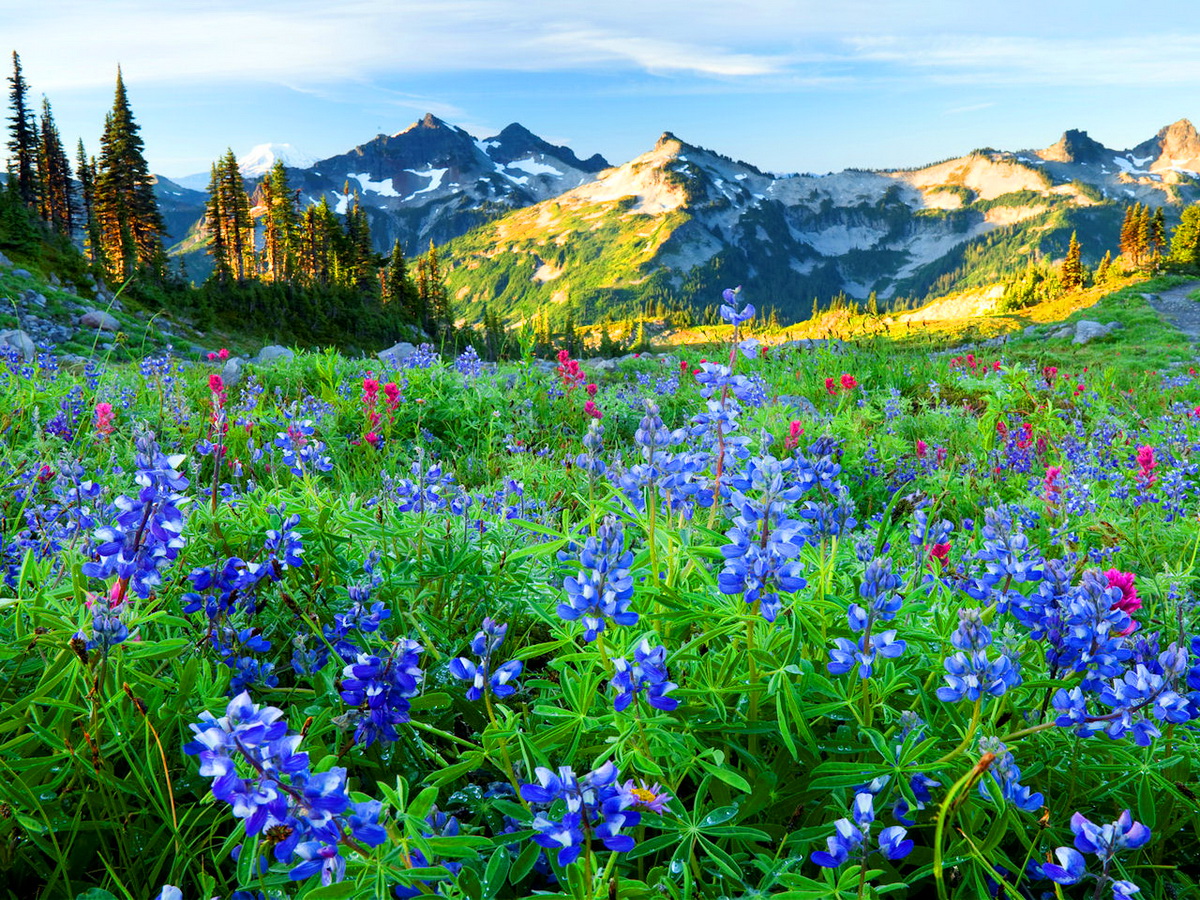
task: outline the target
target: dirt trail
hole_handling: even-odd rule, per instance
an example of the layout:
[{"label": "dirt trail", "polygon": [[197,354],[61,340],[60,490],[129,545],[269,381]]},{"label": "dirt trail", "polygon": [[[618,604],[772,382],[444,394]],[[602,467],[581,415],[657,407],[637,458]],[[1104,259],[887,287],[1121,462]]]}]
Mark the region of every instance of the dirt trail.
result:
[{"label": "dirt trail", "polygon": [[1186,334],[1193,340],[1200,340],[1200,302],[1188,298],[1188,294],[1200,289],[1200,282],[1189,282],[1156,294],[1142,293],[1144,297],[1152,308],[1161,314],[1171,324]]}]

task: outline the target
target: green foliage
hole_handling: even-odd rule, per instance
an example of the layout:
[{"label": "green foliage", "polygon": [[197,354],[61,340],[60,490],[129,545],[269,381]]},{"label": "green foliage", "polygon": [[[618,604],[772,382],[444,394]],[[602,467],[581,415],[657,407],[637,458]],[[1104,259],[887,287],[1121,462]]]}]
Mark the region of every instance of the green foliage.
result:
[{"label": "green foliage", "polygon": [[[742,410],[739,432],[754,454],[785,461],[790,422],[803,416],[805,459],[833,439],[844,494],[818,487],[780,505],[792,514],[850,504],[859,523],[805,542],[798,559],[806,583],[769,624],[740,596],[719,590],[733,508],[637,511],[619,487],[575,465],[586,424],[584,390],[547,390],[557,378],[523,362],[474,379],[441,364],[397,371],[327,352],[260,369],[227,392],[236,427],[219,429],[206,367],[105,367],[95,381],[51,369],[0,368],[0,460],[14,476],[0,493],[0,811],[0,895],[147,898],[168,882],[189,896],[226,897],[239,888],[298,898],[386,896],[395,884],[436,883],[445,895],[513,900],[548,891],[563,897],[784,897],[933,896],[939,874],[952,900],[986,896],[985,879],[1003,866],[1018,894],[1042,889],[1025,865],[1068,843],[1072,811],[1106,823],[1125,807],[1155,831],[1147,850],[1120,855],[1128,877],[1161,892],[1188,890],[1199,818],[1186,790],[1200,768],[1200,745],[1185,726],[1140,747],[1128,739],[1081,738],[1038,713],[1045,698],[1080,679],[1047,673],[1044,647],[1007,612],[981,604],[957,585],[978,570],[985,508],[1021,511],[1029,544],[1053,559],[1093,558],[1136,573],[1143,629],[1164,621],[1194,632],[1196,498],[1189,488],[1173,521],[1158,503],[1137,504],[1136,446],[1173,446],[1159,457],[1164,484],[1185,472],[1197,389],[1145,371],[1190,358],[1139,296],[1173,282],[1153,282],[1111,295],[1086,314],[1127,325],[1102,347],[1072,347],[1039,339],[1006,344],[1001,371],[953,355],[870,340],[843,352],[779,350],[736,363],[770,399]],[[254,702],[279,707],[317,773],[345,767],[356,799],[377,798],[387,835],[379,848],[345,848],[346,881],[290,880],[285,862],[254,872],[254,843],[182,749],[201,711],[223,714],[233,671],[210,638],[247,628],[265,642],[278,684],[252,684]],[[134,637],[105,652],[81,647],[116,580],[85,577],[92,529],[108,522],[112,499],[138,494],[135,438],[147,426],[190,478],[182,554],[152,591],[120,612]],[[501,785],[530,781],[535,767],[571,766],[580,775],[604,761],[670,795],[663,815],[646,812],[629,853],[592,849],[565,868],[529,841],[534,812]],[[290,667],[293,650],[322,648],[335,618],[349,610],[351,586],[391,613],[378,632],[354,629],[347,638],[387,658],[402,637],[421,642],[424,685],[396,742],[364,748],[351,737],[360,711],[340,699],[345,659],[309,675]],[[565,577],[578,575],[575,544],[608,513],[622,520],[630,545],[636,625],[610,625],[596,642],[556,614]],[[847,626],[848,603],[864,601],[865,556],[890,556],[904,603],[892,626],[909,646],[866,679],[828,671],[832,639],[861,637]],[[981,609],[1019,666],[1025,682],[978,704],[938,700],[951,635],[961,608]],[[294,514],[305,560],[256,587],[252,614],[238,601],[215,621],[183,610],[193,570],[238,559],[273,566],[265,546],[281,526],[280,506]],[[876,835],[900,799],[911,806],[910,858],[821,870],[811,862],[864,783],[878,783]],[[638,360],[596,378],[607,458],[642,459],[634,440],[649,389],[679,372],[674,361]],[[524,664],[517,694],[470,703],[448,666],[467,649],[485,615],[509,624],[503,654]],[[679,709],[613,708],[615,659],[629,659],[642,640],[664,645]],[[1027,785],[1043,793],[1049,818],[1013,807],[986,773],[978,738],[1003,737]],[[332,469],[295,476],[271,443],[300,417],[311,417]],[[1061,464],[1078,485],[1097,466],[1092,508],[1070,513],[1046,505],[1041,469]],[[932,522],[953,521],[948,570],[909,542],[917,502]],[[706,401],[689,379],[654,396],[668,429],[687,427]],[[55,530],[83,512],[60,500],[86,477],[101,488],[72,544]],[[365,378],[403,383],[403,400],[371,419],[362,399]],[[458,489],[428,480],[432,460],[474,494],[465,516],[440,508]],[[942,783],[925,809],[917,809],[910,778],[919,771]],[[118,399],[112,434],[95,433],[94,404]],[[1006,447],[996,425],[1033,428],[1030,447]],[[83,408],[66,433],[47,428],[66,402]],[[429,823],[436,809],[459,818],[458,834]],[[827,392],[843,372],[856,375],[857,388]],[[288,284],[251,284],[271,299]],[[1039,585],[1012,582],[1024,603]],[[426,506],[407,505],[421,479]],[[1076,377],[1046,380],[1049,363]]]}]

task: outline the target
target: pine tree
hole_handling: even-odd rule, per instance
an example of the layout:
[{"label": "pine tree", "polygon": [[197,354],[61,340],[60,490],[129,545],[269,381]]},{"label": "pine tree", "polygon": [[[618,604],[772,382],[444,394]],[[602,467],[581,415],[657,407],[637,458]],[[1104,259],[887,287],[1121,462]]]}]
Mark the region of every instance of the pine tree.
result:
[{"label": "pine tree", "polygon": [[375,286],[379,260],[373,249],[369,219],[356,191],[345,219],[345,238],[344,245],[346,256],[343,265],[345,284],[363,290],[368,290]]},{"label": "pine tree", "polygon": [[1111,273],[1112,257],[1111,251],[1107,251],[1098,265],[1095,274],[1095,282],[1098,284],[1106,283]]},{"label": "pine tree", "polygon": [[36,173],[38,141],[38,130],[35,116],[28,103],[28,86],[23,77],[19,55],[13,50],[13,74],[9,77],[11,113],[8,119],[10,138],[6,146],[14,163],[15,186],[20,201],[30,208],[36,207],[39,194]]},{"label": "pine tree", "polygon": [[265,212],[263,218],[263,241],[264,273],[267,280],[288,282],[293,279],[296,266],[295,249],[299,219],[296,208],[296,195],[289,186],[286,170],[282,162],[277,160],[262,182],[262,193]]},{"label": "pine tree", "polygon": [[39,215],[54,231],[67,237],[71,237],[75,215],[75,202],[70,164],[54,121],[49,101],[44,98],[41,122],[41,139],[39,144],[37,161],[38,179],[41,188],[39,200]]},{"label": "pine tree", "polygon": [[[427,330],[434,336],[453,325],[448,292],[441,269],[436,247],[431,239],[428,253],[424,259],[424,291],[422,299],[427,316]],[[549,324],[545,321],[544,329],[547,345],[549,342]]]},{"label": "pine tree", "polygon": [[301,216],[299,231],[298,264],[305,283],[311,286],[332,284],[334,274],[334,264],[343,236],[341,227],[334,212],[329,206],[327,198],[323,196],[317,204],[306,207]]},{"label": "pine tree", "polygon": [[1126,207],[1121,226],[1118,246],[1120,254],[1125,257],[1131,266],[1137,266],[1139,262],[1137,255],[1139,239],[1138,228],[1139,212],[1142,205],[1139,203]]},{"label": "pine tree", "polygon": [[1180,222],[1173,232],[1167,261],[1173,266],[1192,269],[1200,265],[1200,205],[1194,204],[1183,210]]},{"label": "pine tree", "polygon": [[79,224],[83,231],[85,252],[90,260],[95,262],[100,244],[99,228],[94,212],[94,192],[96,165],[94,158],[88,158],[82,139],[77,142],[76,173],[79,183],[79,201],[77,208]]},{"label": "pine tree", "polygon": [[153,186],[137,125],[130,109],[119,67],[113,109],[106,119],[96,177],[94,205],[100,240],[99,257],[112,277],[125,279],[139,269],[160,280],[164,272],[165,256],[162,246],[163,224],[153,192]]},{"label": "pine tree", "polygon": [[1060,269],[1060,277],[1063,289],[1068,293],[1076,291],[1082,288],[1084,280],[1084,275],[1081,254],[1081,249],[1076,233],[1072,232],[1067,252]]},{"label": "pine tree", "polygon": [[[409,276],[406,261],[400,241],[396,240],[383,273],[381,289],[381,300],[386,305],[394,305],[402,321],[422,326],[426,315],[416,285]],[[485,331],[487,326],[485,307]]]},{"label": "pine tree", "polygon": [[208,253],[213,260],[212,280],[219,283],[226,283],[234,279],[230,261],[226,235],[227,231],[220,170],[215,162],[210,169],[210,179],[205,211],[205,228],[209,235]]}]

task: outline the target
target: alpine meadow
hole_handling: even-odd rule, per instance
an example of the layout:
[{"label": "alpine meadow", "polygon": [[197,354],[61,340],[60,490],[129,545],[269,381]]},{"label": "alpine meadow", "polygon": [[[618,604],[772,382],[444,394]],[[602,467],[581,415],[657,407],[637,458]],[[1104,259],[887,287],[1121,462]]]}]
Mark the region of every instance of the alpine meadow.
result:
[{"label": "alpine meadow", "polygon": [[[93,110],[99,140],[62,136],[93,88],[66,51],[36,71],[64,101],[42,94],[17,50],[11,53],[0,229],[0,900],[527,900],[1200,899],[1200,134],[1186,117],[1121,150],[1072,127],[1040,149],[977,149],[924,165],[783,174],[657,129],[625,163],[600,155],[603,132],[545,125],[557,95],[601,120],[617,102],[667,115],[759,85],[773,102],[843,93],[862,80],[896,103],[918,103],[923,78],[948,95],[962,74],[912,75],[894,92],[886,76],[904,55],[867,29],[846,41],[870,68],[852,70],[828,35],[817,50],[745,49],[737,22],[721,45],[697,41],[707,4],[672,37],[617,40],[533,0],[527,13],[402,6],[440,61],[441,95],[407,61],[411,91],[384,79],[404,54],[367,36],[332,66],[319,48],[337,43],[333,17],[271,0],[259,11],[158,10],[179,58],[167,76],[125,42],[121,67],[101,39],[63,43],[116,72],[111,107]],[[335,119],[307,125],[317,156],[284,142],[218,151],[204,172],[180,156],[160,175],[152,137],[217,103],[200,86],[240,79],[247,98],[265,71],[301,103],[433,109],[363,141]],[[204,22],[221,23],[229,74],[187,70]],[[533,126],[487,127],[513,97],[528,103]],[[284,34],[306,48],[304,78],[274,48]],[[967,65],[931,36],[922,66]],[[1056,75],[1074,65],[1083,37],[1062,42]],[[988,60],[1010,51],[999,36],[971,51]],[[254,100],[264,123],[292,109]],[[988,91],[1025,90],[1008,71]],[[357,23],[375,0],[338,12]]]}]

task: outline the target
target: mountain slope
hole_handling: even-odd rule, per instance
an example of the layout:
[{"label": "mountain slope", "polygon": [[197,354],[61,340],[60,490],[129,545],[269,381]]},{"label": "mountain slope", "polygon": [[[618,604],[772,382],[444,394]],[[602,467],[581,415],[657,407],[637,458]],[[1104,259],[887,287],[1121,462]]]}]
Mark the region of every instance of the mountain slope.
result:
[{"label": "mountain slope", "polygon": [[800,319],[811,309],[812,300],[844,292],[856,298],[914,296],[979,283],[1024,266],[1030,257],[1062,255],[1071,230],[1079,230],[1086,257],[1096,260],[1114,242],[1125,201],[1159,205],[1184,202],[1199,196],[1191,172],[1200,171],[1200,137],[1185,119],[1130,151],[1115,152],[1075,130],[1046,150],[1013,152],[984,150],[914,170],[775,176],[663,134],[653,150],[557,197],[505,215],[453,241],[442,256],[451,266],[449,285],[462,317],[477,318],[485,303],[514,320],[524,320],[540,309],[571,309],[577,322],[638,309],[649,303],[708,304],[731,282],[751,284],[757,301]]}]

